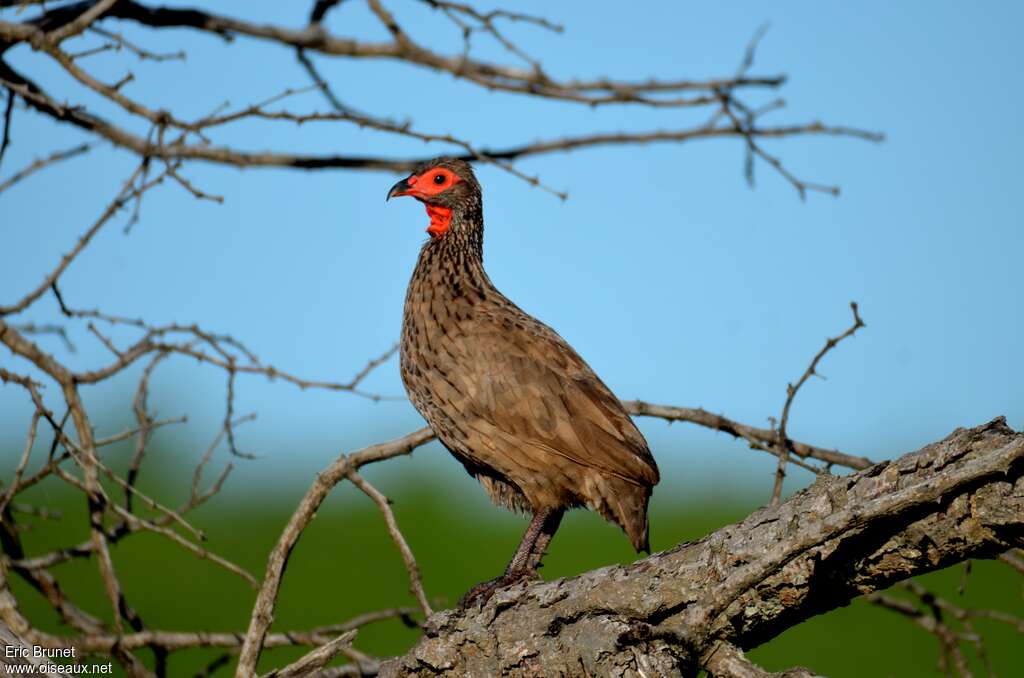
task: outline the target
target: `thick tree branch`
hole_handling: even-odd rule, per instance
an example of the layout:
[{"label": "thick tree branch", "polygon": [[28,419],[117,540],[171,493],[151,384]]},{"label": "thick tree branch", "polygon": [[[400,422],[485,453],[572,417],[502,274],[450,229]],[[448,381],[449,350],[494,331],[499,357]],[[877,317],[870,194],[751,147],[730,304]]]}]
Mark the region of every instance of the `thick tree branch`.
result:
[{"label": "thick tree branch", "polygon": [[971,558],[991,558],[1024,542],[1024,435],[1011,431],[1002,418],[972,429],[959,429],[942,441],[847,477],[825,476],[781,505],[759,510],[740,523],[723,528],[694,544],[684,544],[630,565],[604,568],[574,578],[514,587],[497,595],[483,609],[438,613],[427,622],[427,636],[407,654],[383,665],[380,675],[534,675],[541,666],[547,674],[603,675],[616,670],[667,676],[691,675],[700,667],[714,666],[720,640],[749,650],[810,617],[843,605],[856,596],[883,589],[898,581]]},{"label": "thick tree branch", "polygon": [[705,666],[709,674],[715,678],[815,678],[816,674],[802,667],[798,667],[777,673],[767,671],[748,660],[740,649],[730,643],[719,641],[709,654]]}]

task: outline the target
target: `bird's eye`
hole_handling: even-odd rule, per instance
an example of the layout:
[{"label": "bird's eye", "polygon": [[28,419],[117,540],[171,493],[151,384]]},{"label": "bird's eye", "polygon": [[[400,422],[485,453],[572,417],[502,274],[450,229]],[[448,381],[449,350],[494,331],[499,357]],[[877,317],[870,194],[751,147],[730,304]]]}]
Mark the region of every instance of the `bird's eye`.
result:
[{"label": "bird's eye", "polygon": [[433,180],[435,184],[440,185],[445,183],[446,179],[444,174],[439,173],[434,176]]}]

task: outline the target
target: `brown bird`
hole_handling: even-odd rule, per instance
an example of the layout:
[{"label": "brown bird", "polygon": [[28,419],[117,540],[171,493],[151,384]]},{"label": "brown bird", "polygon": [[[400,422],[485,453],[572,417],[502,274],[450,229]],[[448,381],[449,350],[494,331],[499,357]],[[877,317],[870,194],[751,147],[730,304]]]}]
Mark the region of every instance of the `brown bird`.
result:
[{"label": "brown bird", "polygon": [[534,575],[566,508],[587,506],[624,530],[637,551],[649,551],[647,508],[653,486],[659,482],[659,471],[645,441],[617,398],[566,341],[549,327],[526,313],[496,289],[482,266],[483,221],[481,188],[469,164],[455,158],[441,158],[424,163],[389,190],[388,197],[412,196],[427,206],[430,239],[424,244],[406,294],[399,366],[408,396],[448,450],[478,479],[494,503],[533,516],[520,544],[502,576],[474,587],[462,600],[462,605],[490,597],[498,588]]}]

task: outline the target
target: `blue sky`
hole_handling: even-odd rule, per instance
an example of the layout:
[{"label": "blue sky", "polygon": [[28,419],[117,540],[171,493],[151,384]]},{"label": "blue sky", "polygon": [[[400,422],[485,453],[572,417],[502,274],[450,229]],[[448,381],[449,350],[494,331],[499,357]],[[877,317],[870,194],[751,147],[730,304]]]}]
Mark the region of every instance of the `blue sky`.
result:
[{"label": "blue sky", "polygon": [[[1022,4],[1005,2],[978,7],[961,3],[672,3],[622,4],[521,3],[567,27],[562,36],[518,24],[509,32],[555,76],[702,77],[732,74],[754,30],[770,21],[753,73],[790,75],[783,90],[755,95],[755,102],[783,96],[788,107],[766,119],[780,123],[818,120],[885,132],[885,144],[822,136],[765,144],[803,179],[842,185],[841,198],[811,194],[806,201],[762,162],[753,191],[742,180],[742,145],[731,140],[588,150],[523,160],[519,167],[571,195],[564,203],[494,168],[479,168],[485,194],[487,268],[502,291],[569,339],[620,397],[706,408],[757,426],[781,411],[787,382],[797,379],[824,340],[849,326],[849,301],[857,300],[868,328],[830,354],[796,400],[788,431],[797,439],[879,459],[910,450],[962,427],[1005,414],[1016,429],[1024,425],[1021,276],[1024,235],[1019,206],[1024,148],[1019,128]],[[268,363],[309,378],[345,380],[398,337],[404,290],[428,221],[418,204],[382,200],[397,175],[333,171],[237,170],[193,163],[185,174],[226,204],[201,203],[171,185],[147,196],[139,225],[124,236],[124,217],[108,226],[61,280],[69,304],[162,322],[192,323],[242,339]],[[411,118],[420,130],[457,134],[487,147],[590,131],[684,126],[702,119],[687,112],[582,107],[485,92],[423,69],[392,63],[314,58],[345,101],[371,113]],[[237,410],[261,415],[241,432],[241,446],[261,456],[242,470],[244,480],[267,485],[283,477],[302,484],[339,451],[408,432],[423,421],[405,401],[376,403],[243,377]],[[35,286],[98,214],[134,166],[130,155],[100,143],[88,158],[73,159],[0,194],[0,295],[7,304]],[[239,38],[234,46],[183,30],[152,34],[126,24],[128,35],[155,48],[187,50],[185,63],[137,64],[127,94],[187,117],[205,114],[227,99],[240,106],[307,83],[289,51]],[[772,460],[720,435],[643,419],[643,429],[663,470],[666,493],[705,492],[713,476],[718,491],[769,491]],[[215,138],[247,148],[408,156],[447,150],[333,123],[292,127],[247,122]],[[180,444],[185,460],[196,458],[222,418],[224,378],[215,371],[176,359],[154,377],[152,402],[162,416],[191,415]],[[38,156],[88,137],[19,110],[0,180]],[[86,391],[102,433],[117,430],[129,421],[131,378]],[[9,55],[13,64],[50,85],[53,94],[87,101],[99,113],[117,115],[23,46]],[[308,3],[225,2],[218,12],[300,26]],[[440,51],[458,52],[460,39],[427,10],[399,10],[412,33]],[[21,440],[29,411],[22,391],[0,388],[0,427],[6,440]],[[385,40],[359,3],[345,3],[327,22],[332,31]],[[105,363],[103,347],[78,326],[73,366]],[[372,391],[402,395],[394,360],[367,382]],[[84,63],[109,82],[124,76],[123,60],[102,55]],[[49,299],[16,319],[20,322],[60,320]],[[444,473],[462,470],[433,447],[422,455]],[[315,93],[294,99],[291,109],[323,109]],[[507,59],[481,37],[479,56]],[[24,371],[4,349],[0,365]],[[47,350],[61,351],[58,341],[42,338]]]}]

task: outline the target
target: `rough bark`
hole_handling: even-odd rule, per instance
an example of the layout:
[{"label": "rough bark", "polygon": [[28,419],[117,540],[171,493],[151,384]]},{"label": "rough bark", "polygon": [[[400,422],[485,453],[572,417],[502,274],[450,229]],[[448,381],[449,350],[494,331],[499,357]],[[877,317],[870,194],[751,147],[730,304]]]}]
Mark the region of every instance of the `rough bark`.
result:
[{"label": "rough bark", "polygon": [[[52,667],[53,663],[48,658],[34,655],[34,646],[19,636],[0,619],[0,675],[15,675],[19,673],[27,674],[31,671],[39,671],[40,667]],[[27,667],[36,667],[31,670]]]},{"label": "rough bark", "polygon": [[738,649],[751,649],[810,617],[843,606],[856,596],[885,588],[898,581],[972,558],[991,558],[1024,542],[1024,438],[999,418],[980,427],[957,430],[942,441],[847,477],[825,476],[781,505],[758,510],[740,523],[725,527],[695,543],[685,543],[627,566],[608,567],[568,579],[522,584],[499,593],[483,608],[437,613],[428,620],[426,635],[410,652],[382,665],[381,676],[457,675],[462,676],[685,676],[718,661],[722,674],[745,661]]}]

